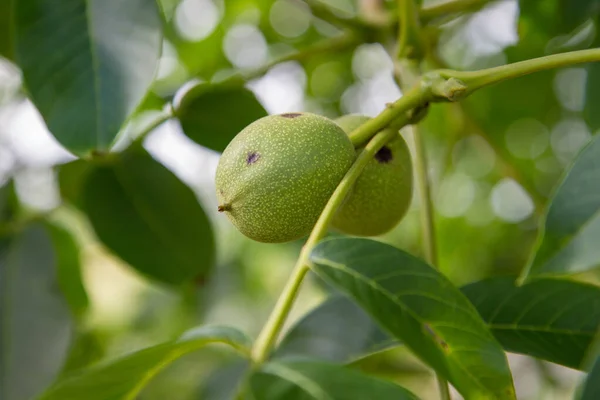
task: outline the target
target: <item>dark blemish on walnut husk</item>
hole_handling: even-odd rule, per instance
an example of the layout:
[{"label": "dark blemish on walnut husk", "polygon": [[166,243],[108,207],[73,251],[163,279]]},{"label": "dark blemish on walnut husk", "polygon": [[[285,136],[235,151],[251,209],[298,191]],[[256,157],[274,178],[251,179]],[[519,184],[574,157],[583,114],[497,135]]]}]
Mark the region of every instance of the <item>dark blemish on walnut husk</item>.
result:
[{"label": "dark blemish on walnut husk", "polygon": [[256,152],[249,152],[246,158],[246,162],[248,166],[249,165],[253,164],[259,160],[260,156],[260,154]]},{"label": "dark blemish on walnut husk", "polygon": [[285,114],[280,114],[281,117],[288,118],[294,118],[298,117],[302,115],[301,113],[283,113]]},{"label": "dark blemish on walnut husk", "polygon": [[393,156],[392,152],[390,148],[386,146],[384,146],[376,153],[375,158],[378,162],[383,163],[388,163],[392,161],[393,157]]}]

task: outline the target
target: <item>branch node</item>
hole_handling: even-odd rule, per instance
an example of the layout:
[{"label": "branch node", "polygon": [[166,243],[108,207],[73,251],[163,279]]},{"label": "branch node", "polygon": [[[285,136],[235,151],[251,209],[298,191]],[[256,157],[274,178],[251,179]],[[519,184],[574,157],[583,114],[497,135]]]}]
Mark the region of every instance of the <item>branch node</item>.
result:
[{"label": "branch node", "polygon": [[431,93],[440,100],[454,102],[459,100],[463,98],[467,94],[468,86],[460,80],[456,78],[452,77],[448,78],[439,77],[432,82],[431,89]]}]

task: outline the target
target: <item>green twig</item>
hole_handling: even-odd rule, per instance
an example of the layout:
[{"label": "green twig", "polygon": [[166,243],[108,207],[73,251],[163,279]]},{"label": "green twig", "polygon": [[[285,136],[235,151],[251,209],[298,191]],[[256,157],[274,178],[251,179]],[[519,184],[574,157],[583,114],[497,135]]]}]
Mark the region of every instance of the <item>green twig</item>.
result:
[{"label": "green twig", "polygon": [[415,110],[426,107],[429,102],[443,100],[448,101],[456,96],[456,92],[465,90],[463,85],[457,84],[453,81],[448,81],[443,78],[439,77],[435,79],[424,79],[419,81],[410,89],[406,91],[400,99],[393,103],[389,103],[384,111],[376,117],[369,120],[350,133],[350,138],[355,147],[359,147],[366,142],[377,132],[394,123],[397,118],[403,118],[408,111]]},{"label": "green twig", "polygon": [[274,309],[258,337],[252,351],[252,358],[256,366],[262,364],[268,356],[288,315],[304,277],[309,269],[309,255],[313,248],[325,235],[335,212],[346,196],[366,165],[383,146],[396,135],[400,127],[408,123],[408,116],[404,119],[396,121],[393,126],[378,133],[369,142],[357,158],[337,187],[322,212],[300,254],[291,276],[277,302]]},{"label": "green twig", "polygon": [[398,42],[397,59],[421,60],[425,54],[425,50],[424,41],[421,34],[421,29],[418,8],[413,0],[398,0],[397,4],[399,20],[401,23],[398,32]]},{"label": "green twig", "polygon": [[303,0],[304,3],[308,5],[314,17],[318,18],[340,28],[364,34],[367,34],[375,28],[373,25],[366,21],[364,21],[358,18],[343,18],[334,12],[332,7],[319,0]]},{"label": "green twig", "polygon": [[[421,22],[425,24],[438,18],[454,16],[458,14],[478,11],[486,5],[490,3],[493,0],[451,0],[442,3],[424,7],[417,11]],[[373,28],[385,29],[398,28],[399,15],[397,13],[393,14],[388,14],[383,22],[360,21],[364,25],[366,24]]]},{"label": "green twig", "polygon": [[440,76],[447,79],[456,79],[465,85],[466,89],[461,97],[465,97],[477,90],[490,85],[536,72],[579,64],[600,61],[600,48],[586,50],[576,51],[547,56],[482,70],[476,71],[466,71],[438,70],[433,72],[432,79]]},{"label": "green twig", "polygon": [[450,70],[445,69],[433,71],[424,75],[394,103],[390,103],[386,109],[381,114],[362,125],[350,134],[353,144],[357,147],[371,138],[373,133],[383,129],[398,116],[407,111],[424,105],[430,102],[455,101],[461,100],[475,91],[484,87],[506,80],[523,76],[535,72],[582,63],[600,61],[600,49],[591,49],[548,56],[493,68],[470,72]]},{"label": "green twig", "polygon": [[452,0],[422,8],[419,13],[423,22],[427,22],[439,17],[445,16],[451,14],[466,12],[472,12],[477,11],[490,2],[490,0]]},{"label": "green twig", "polygon": [[337,36],[323,40],[305,48],[277,58],[256,69],[248,71],[243,71],[226,79],[228,81],[240,80],[245,81],[257,78],[263,75],[276,65],[290,61],[297,61],[301,62],[316,55],[323,54],[331,54],[342,51],[352,49],[361,43],[361,36],[353,32],[349,31]]}]

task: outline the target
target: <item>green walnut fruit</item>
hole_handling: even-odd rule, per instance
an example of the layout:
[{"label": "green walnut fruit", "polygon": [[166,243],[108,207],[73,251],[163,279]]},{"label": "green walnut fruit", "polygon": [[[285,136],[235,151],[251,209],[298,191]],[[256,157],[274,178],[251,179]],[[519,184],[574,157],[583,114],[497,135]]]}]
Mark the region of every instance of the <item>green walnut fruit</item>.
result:
[{"label": "green walnut fruit", "polygon": [[353,162],[356,156],[354,148],[344,131],[330,119],[310,113],[287,113],[262,118],[249,125],[234,138],[223,152],[216,171],[216,183],[219,211],[225,212],[234,225],[245,235],[257,241],[272,243],[291,241],[307,235],[313,227],[329,198]]},{"label": "green walnut fruit", "polygon": [[[412,196],[413,176],[411,159],[408,147],[402,136],[398,133],[398,137],[383,147],[366,166],[345,200],[336,214],[332,223],[333,227],[342,232],[353,235],[362,236],[376,236],[387,232],[397,225],[409,208]],[[369,117],[358,115],[346,115],[334,121],[348,134],[367,121]]]}]

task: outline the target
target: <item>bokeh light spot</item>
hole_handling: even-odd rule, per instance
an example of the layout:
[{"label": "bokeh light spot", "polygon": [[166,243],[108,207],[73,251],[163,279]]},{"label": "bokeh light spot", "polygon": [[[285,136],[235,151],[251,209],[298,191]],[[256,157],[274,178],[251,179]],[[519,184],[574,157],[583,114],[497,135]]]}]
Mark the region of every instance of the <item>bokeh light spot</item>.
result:
[{"label": "bokeh light spot", "polygon": [[495,215],[506,222],[515,223],[521,222],[531,216],[534,210],[534,205],[532,200],[522,187],[514,180],[506,177],[497,183],[492,190],[491,195],[491,204]]},{"label": "bokeh light spot", "polygon": [[527,118],[518,120],[511,124],[507,130],[505,136],[505,140],[507,148],[515,157],[525,159],[535,159],[544,153],[548,147],[549,143],[549,132],[545,125],[535,119]]},{"label": "bokeh light spot", "polygon": [[272,27],[281,35],[285,37],[292,38],[298,37],[307,31],[310,25],[311,18],[311,14],[307,5],[298,1],[286,0],[277,0],[271,7],[269,16]]},{"label": "bokeh light spot", "polygon": [[227,57],[233,65],[239,68],[249,68],[258,67],[266,61],[268,52],[266,41],[261,31],[253,25],[247,24],[240,24],[233,27],[228,31],[224,40],[224,50]]},{"label": "bokeh light spot", "polygon": [[190,41],[200,41],[212,33],[216,27],[220,19],[220,13],[213,0],[183,0],[178,6],[175,12],[174,21],[176,30],[182,39]]}]

